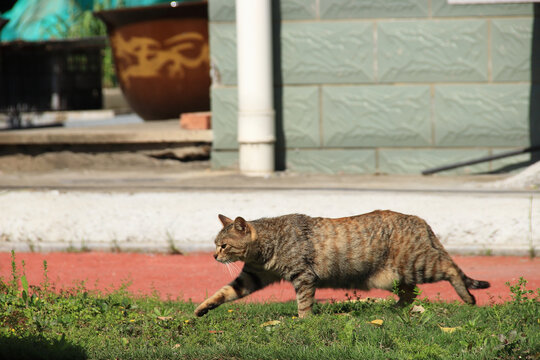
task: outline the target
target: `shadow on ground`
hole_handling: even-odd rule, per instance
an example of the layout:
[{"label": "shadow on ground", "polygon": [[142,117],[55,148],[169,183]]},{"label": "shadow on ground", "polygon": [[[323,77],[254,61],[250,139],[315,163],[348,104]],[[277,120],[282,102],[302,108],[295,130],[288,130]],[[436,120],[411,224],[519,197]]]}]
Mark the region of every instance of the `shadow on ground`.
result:
[{"label": "shadow on ground", "polygon": [[32,359],[87,359],[88,357],[85,351],[82,347],[68,343],[63,337],[61,339],[51,341],[39,336],[29,336],[21,338],[13,336],[6,337],[0,335],[0,359],[17,359],[21,360]]}]

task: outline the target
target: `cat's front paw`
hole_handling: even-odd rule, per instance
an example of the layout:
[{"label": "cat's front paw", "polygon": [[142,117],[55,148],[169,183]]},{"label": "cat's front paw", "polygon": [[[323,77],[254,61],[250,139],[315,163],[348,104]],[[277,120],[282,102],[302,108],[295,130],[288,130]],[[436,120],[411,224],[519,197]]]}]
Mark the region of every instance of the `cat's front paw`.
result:
[{"label": "cat's front paw", "polygon": [[199,317],[200,317],[206,314],[209,310],[210,309],[205,306],[199,305],[195,310],[194,314]]}]

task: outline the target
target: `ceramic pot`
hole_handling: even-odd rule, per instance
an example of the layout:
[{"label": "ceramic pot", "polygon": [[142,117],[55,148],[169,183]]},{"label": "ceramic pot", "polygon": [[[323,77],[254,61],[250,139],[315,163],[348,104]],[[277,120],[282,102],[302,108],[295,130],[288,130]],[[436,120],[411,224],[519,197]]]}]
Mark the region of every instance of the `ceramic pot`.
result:
[{"label": "ceramic pot", "polygon": [[141,7],[124,8],[95,12],[94,15],[104,21],[106,25],[113,54],[117,76],[122,90],[131,108],[145,120],[155,120],[177,118],[182,112],[205,111],[210,109],[209,91],[210,87],[207,3],[203,1],[178,3],[173,1],[169,4]]}]

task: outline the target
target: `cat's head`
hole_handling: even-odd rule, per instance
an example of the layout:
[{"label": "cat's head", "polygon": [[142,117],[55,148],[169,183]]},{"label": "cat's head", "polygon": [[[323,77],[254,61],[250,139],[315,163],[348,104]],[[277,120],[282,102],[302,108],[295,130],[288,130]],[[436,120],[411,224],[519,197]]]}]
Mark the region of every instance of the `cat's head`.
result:
[{"label": "cat's head", "polygon": [[214,258],[218,261],[224,263],[239,261],[246,261],[248,254],[249,245],[256,240],[256,232],[254,228],[251,224],[241,217],[238,217],[234,220],[220,214],[219,218],[223,225],[222,229],[218,234],[215,240],[216,249],[215,251]]}]

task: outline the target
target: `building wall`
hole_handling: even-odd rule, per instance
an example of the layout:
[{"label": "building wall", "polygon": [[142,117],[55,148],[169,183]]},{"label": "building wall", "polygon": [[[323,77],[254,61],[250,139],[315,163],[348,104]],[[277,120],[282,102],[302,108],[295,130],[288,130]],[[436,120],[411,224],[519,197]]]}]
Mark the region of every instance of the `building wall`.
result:
[{"label": "building wall", "polygon": [[[275,34],[281,39],[274,44],[278,151],[278,167],[300,172],[339,173],[418,173],[424,169],[529,146],[537,135],[539,117],[528,115],[536,108],[532,106],[531,75],[537,73],[531,65],[534,11],[533,4],[475,5],[448,5],[446,0],[281,0],[275,7]],[[211,58],[213,65],[212,105],[214,138],[212,162],[214,168],[238,166],[237,141],[236,37],[234,0],[209,0]],[[508,170],[530,163],[530,155],[522,155],[453,170],[446,173],[473,173]]]}]

